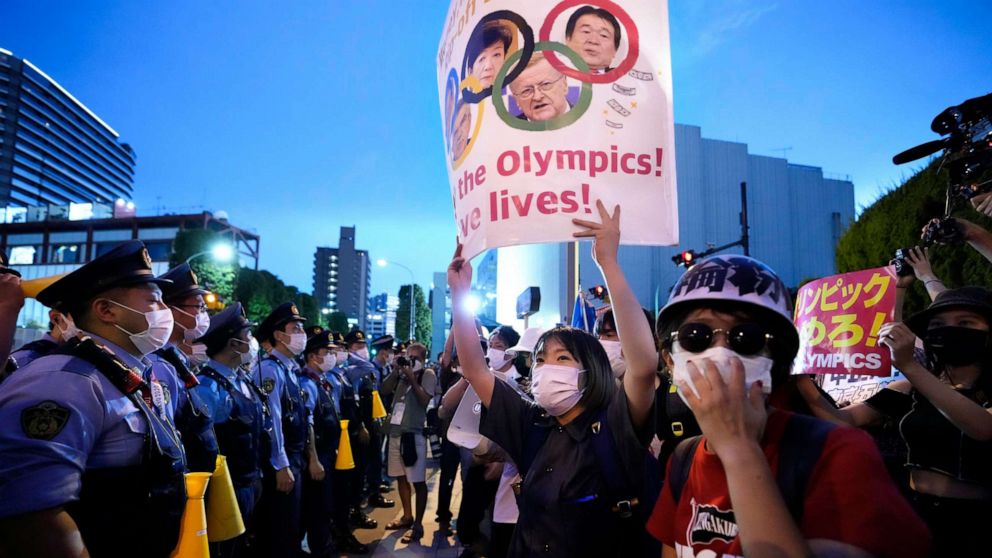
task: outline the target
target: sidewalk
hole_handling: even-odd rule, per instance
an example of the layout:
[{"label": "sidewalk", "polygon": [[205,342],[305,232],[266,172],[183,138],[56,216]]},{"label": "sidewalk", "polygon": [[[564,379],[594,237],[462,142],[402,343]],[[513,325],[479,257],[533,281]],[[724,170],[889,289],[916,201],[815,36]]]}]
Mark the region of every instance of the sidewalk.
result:
[{"label": "sidewalk", "polygon": [[[371,517],[378,521],[379,528],[371,530],[358,530],[354,531],[356,537],[371,548],[370,556],[380,558],[403,557],[457,558],[462,550],[454,536],[444,537],[437,531],[438,525],[435,521],[438,491],[439,469],[435,460],[430,460],[427,479],[428,491],[428,501],[424,519],[425,535],[419,543],[415,542],[408,545],[400,542],[406,531],[385,531],[384,525],[402,516],[402,510],[394,481],[394,489],[384,497],[396,501],[396,507],[387,509],[375,508],[369,511]],[[451,508],[456,514],[460,504],[462,489],[460,475],[456,475],[456,480],[453,490]],[[369,556],[369,555],[352,555],[342,554],[342,556]]]}]

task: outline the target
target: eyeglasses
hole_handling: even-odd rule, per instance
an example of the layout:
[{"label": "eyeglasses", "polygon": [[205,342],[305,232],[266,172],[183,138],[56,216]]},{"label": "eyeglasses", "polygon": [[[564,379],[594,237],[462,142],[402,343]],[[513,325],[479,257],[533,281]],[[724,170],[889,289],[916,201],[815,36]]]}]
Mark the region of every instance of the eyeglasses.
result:
[{"label": "eyeglasses", "polygon": [[562,80],[565,76],[563,75],[554,80],[542,82],[534,86],[527,87],[514,94],[515,97],[525,100],[532,98],[538,89],[542,92],[547,92],[551,90],[556,83]]},{"label": "eyeglasses", "polygon": [[773,335],[767,333],[763,327],[755,323],[748,323],[740,324],[729,329],[714,329],[704,323],[686,323],[670,336],[673,341],[678,341],[682,348],[693,353],[699,353],[704,351],[712,345],[717,334],[722,334],[726,336],[729,346],[734,352],[745,356],[754,355],[762,351],[769,340],[773,339]]}]

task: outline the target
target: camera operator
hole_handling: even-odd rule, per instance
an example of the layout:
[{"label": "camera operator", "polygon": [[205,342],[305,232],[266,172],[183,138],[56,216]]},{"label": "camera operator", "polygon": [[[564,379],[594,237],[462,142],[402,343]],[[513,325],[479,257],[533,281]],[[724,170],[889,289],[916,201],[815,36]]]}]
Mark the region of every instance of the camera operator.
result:
[{"label": "camera operator", "polygon": [[897,284],[894,321],[902,321],[902,314],[906,291],[913,282],[918,279],[923,282],[925,288],[932,301],[942,292],[948,290],[942,280],[933,272],[929,257],[929,247],[921,247],[917,246],[905,250],[903,255],[904,263],[912,267],[913,273],[903,275],[898,278]]},{"label": "camera operator", "polygon": [[[977,556],[985,553],[984,529],[992,518],[992,413],[989,396],[992,391],[992,353],[989,330],[992,323],[992,292],[979,287],[966,287],[941,292],[929,307],[903,323],[888,324],[881,329],[881,342],[890,348],[894,366],[903,372],[907,379],[893,382],[865,402],[840,409],[833,408],[818,394],[806,388],[803,393],[816,415],[829,420],[860,427],[876,423],[888,416],[900,421],[900,431],[908,449],[907,465],[910,469],[910,487],[914,506],[933,532],[935,556]],[[928,367],[924,367],[913,357],[917,336],[923,337]]]},{"label": "camera operator", "polygon": [[967,243],[989,261],[992,262],[992,233],[978,225],[960,217],[955,217],[954,221],[963,241]]},{"label": "camera operator", "polygon": [[[425,345],[414,343],[407,348],[407,357],[397,357],[393,371],[382,383],[383,393],[395,395],[388,435],[387,465],[389,476],[396,478],[404,515],[387,525],[386,529],[410,529],[409,533],[400,540],[407,544],[419,540],[424,536],[423,518],[427,502],[426,467],[426,439],[423,432],[425,424],[427,407],[435,392],[437,377],[433,370],[425,367],[427,352]],[[413,484],[416,495],[416,505],[415,516],[411,508],[411,491],[409,482]]]}]

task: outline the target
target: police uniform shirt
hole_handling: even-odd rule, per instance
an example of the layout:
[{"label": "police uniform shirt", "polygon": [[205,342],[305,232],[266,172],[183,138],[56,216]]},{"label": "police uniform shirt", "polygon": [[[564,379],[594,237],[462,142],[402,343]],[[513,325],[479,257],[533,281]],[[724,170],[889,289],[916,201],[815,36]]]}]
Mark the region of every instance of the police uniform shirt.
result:
[{"label": "police uniform shirt", "polygon": [[347,362],[346,375],[353,387],[359,392],[375,390],[379,389],[378,383],[376,379],[378,373],[376,368],[371,362],[351,353]]},{"label": "police uniform shirt", "polygon": [[[134,466],[141,463],[145,452],[145,438],[150,428],[142,412],[95,367],[87,361],[68,355],[50,355],[38,359],[9,378],[0,389],[0,517],[8,517],[57,507],[79,499],[83,472],[88,469]],[[145,359],[140,360],[113,343],[90,334],[96,343],[107,348],[128,366],[145,373],[151,364]]]},{"label": "police uniform shirt", "polygon": [[331,386],[331,398],[334,403],[336,414],[341,417],[341,400],[344,388],[344,384],[347,380],[340,369],[336,367],[324,374],[324,376]]},{"label": "police uniform shirt", "polygon": [[[199,394],[206,405],[215,424],[223,423],[228,421],[234,405],[234,401],[228,392],[215,380],[206,374],[198,376],[199,384],[193,388]],[[254,400],[255,396],[246,382],[242,375],[215,360],[211,359],[207,365],[229,381],[248,398]]]},{"label": "police uniform shirt", "polygon": [[255,370],[256,382],[267,395],[269,408],[273,423],[273,441],[271,450],[270,465],[277,471],[290,466],[284,443],[284,435],[282,427],[282,394],[288,377],[288,381],[293,382],[291,389],[298,389],[297,375],[298,365],[294,360],[284,355],[279,351],[274,351],[270,354],[289,371],[288,375],[284,373],[283,367],[269,358],[262,359]]},{"label": "police uniform shirt", "polygon": [[308,411],[308,424],[313,425],[315,411],[319,395],[317,391],[319,388],[316,383],[309,377],[305,371],[299,370],[296,375],[304,396],[304,404]]},{"label": "police uniform shirt", "polygon": [[151,364],[151,378],[146,378],[146,381],[154,380],[159,382],[165,389],[166,405],[170,419],[174,421],[175,415],[178,409],[182,409],[187,397],[184,383],[179,380],[178,374],[172,364],[160,356],[154,353],[150,353],[146,357]]},{"label": "police uniform shirt", "polygon": [[[34,341],[19,348],[11,353],[10,356],[17,364],[21,368],[40,357],[45,356],[51,352],[42,352],[37,349]],[[42,338],[38,340],[43,342],[50,347],[54,347],[53,350],[59,346],[60,342],[47,332]]]},{"label": "police uniform shirt", "polygon": [[[617,514],[608,510],[616,502],[607,502],[609,487],[605,481],[592,443],[597,411],[585,411],[564,427],[534,403],[525,399],[506,382],[496,381],[490,408],[483,410],[479,432],[504,448],[515,463],[523,462],[524,447],[533,427],[548,430],[546,440],[526,473],[519,498],[519,518],[509,554],[515,556],[537,555],[555,557],[596,556],[613,556],[618,548]],[[631,422],[624,389],[617,389],[607,405],[605,415],[616,448],[620,453],[617,461],[630,479],[642,478],[647,445],[653,433],[651,421],[639,432]]]}]

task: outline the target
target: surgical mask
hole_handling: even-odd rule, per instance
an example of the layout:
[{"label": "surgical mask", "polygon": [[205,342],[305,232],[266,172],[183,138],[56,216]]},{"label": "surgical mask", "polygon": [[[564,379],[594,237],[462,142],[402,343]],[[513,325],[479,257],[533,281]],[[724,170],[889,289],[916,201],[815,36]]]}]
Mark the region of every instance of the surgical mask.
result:
[{"label": "surgical mask", "polygon": [[78,336],[81,331],[76,326],[71,316],[67,314],[61,316],[61,323],[56,322],[60,329],[61,330],[60,335],[63,342],[67,342]]},{"label": "surgical mask", "polygon": [[600,342],[608,356],[614,375],[614,377],[619,378],[623,376],[626,371],[626,364],[621,353],[621,343],[618,341],[600,340]]},{"label": "surgical mask", "polygon": [[337,363],[339,363],[343,364],[347,361],[348,355],[348,353],[343,351],[336,351],[334,354],[336,358]]},{"label": "surgical mask", "polygon": [[197,367],[204,365],[210,360],[206,350],[206,345],[201,343],[194,343],[190,346],[191,348],[190,361],[194,363]]},{"label": "surgical mask", "polygon": [[175,325],[183,329],[184,337],[184,343],[190,345],[205,334],[209,328],[210,322],[209,315],[205,312],[197,312],[195,316],[177,307],[172,307],[172,309],[181,313],[189,317],[194,317],[196,325],[192,328],[186,328],[180,322],[175,322]]},{"label": "surgical mask", "polygon": [[493,348],[489,348],[486,355],[489,361],[489,367],[494,370],[498,370],[504,367],[513,360],[512,353],[508,355],[505,351]]},{"label": "surgical mask", "polygon": [[[758,381],[762,381],[762,393],[771,394],[772,386],[771,370],[773,365],[773,359],[759,355],[743,356],[726,347],[720,346],[712,346],[701,353],[693,353],[685,350],[676,341],[673,346],[672,358],[674,362],[673,378],[676,383],[684,382],[698,398],[699,394],[688,372],[688,363],[693,362],[700,374],[704,373],[704,359],[710,360],[716,367],[723,380],[729,383],[731,372],[731,358],[739,358],[744,368],[745,376],[745,390],[749,390],[752,385]],[[679,394],[682,399],[688,405],[684,394],[680,388]]]},{"label": "surgical mask", "polygon": [[143,356],[162,348],[167,344],[172,332],[174,321],[171,310],[167,308],[145,312],[141,312],[115,301],[107,299],[112,303],[135,313],[143,315],[148,327],[143,331],[135,333],[130,332],[117,324],[113,324],[116,328],[127,334],[138,352]]},{"label": "surgical mask", "polygon": [[253,339],[250,341],[255,341],[254,343],[250,342],[246,342],[239,339],[231,339],[238,344],[248,346],[248,350],[243,352],[236,349],[231,348],[240,355],[240,365],[247,365],[252,363],[257,355],[258,349],[257,341]]},{"label": "surgical mask", "polygon": [[301,354],[305,349],[307,338],[305,333],[294,333],[290,334],[283,334],[289,336],[289,342],[284,342],[288,350],[295,356]]},{"label": "surgical mask", "polygon": [[586,372],[574,367],[555,365],[543,364],[534,368],[531,388],[531,392],[537,404],[554,417],[562,416],[576,406],[583,396],[584,390],[579,388],[579,374]]},{"label": "surgical mask", "polygon": [[414,372],[418,372],[424,369],[424,363],[419,360],[415,360],[412,367],[412,371]]},{"label": "surgical mask", "polygon": [[353,353],[354,354],[364,360],[368,361],[369,359],[369,351],[368,349],[364,347]]},{"label": "surgical mask", "polygon": [[322,361],[318,365],[318,369],[322,372],[327,372],[333,369],[336,364],[336,357],[334,353],[329,353],[323,357]]},{"label": "surgical mask", "polygon": [[963,366],[979,362],[988,354],[990,332],[973,328],[953,326],[942,326],[927,331],[924,337],[924,348],[938,366]]}]

